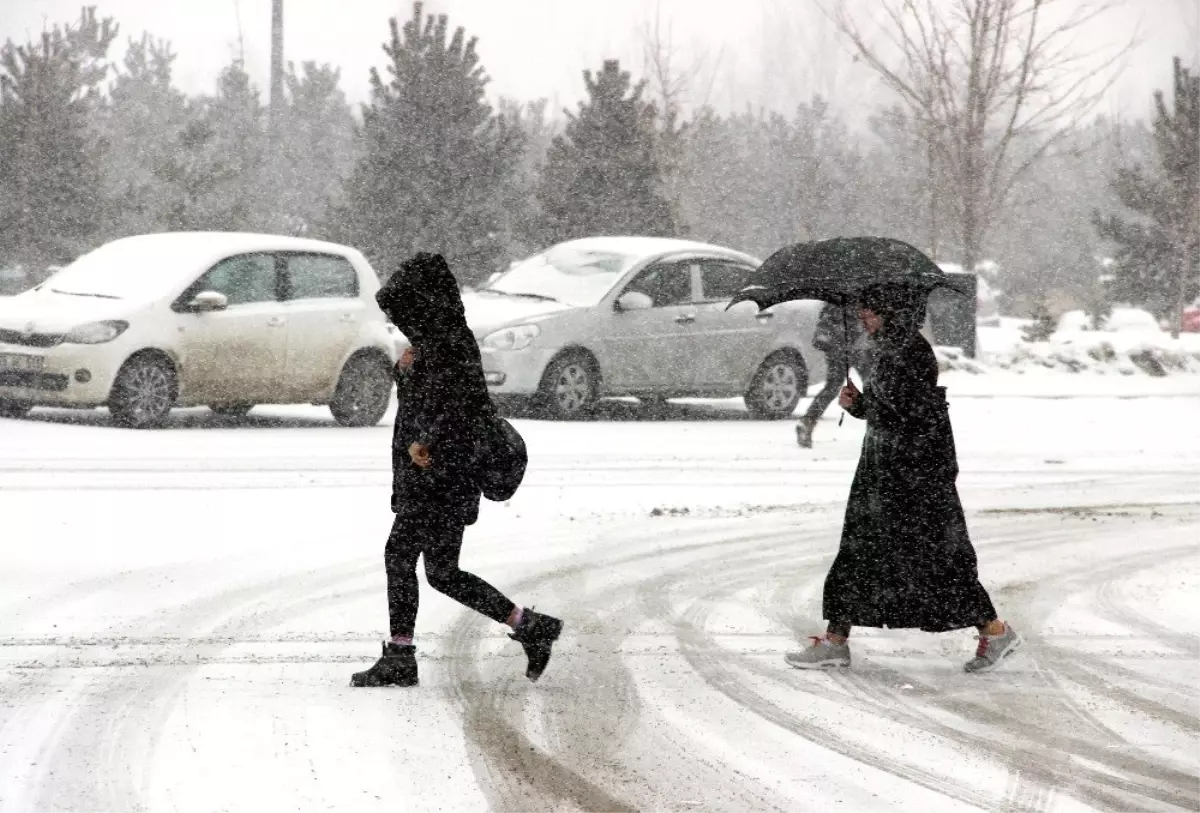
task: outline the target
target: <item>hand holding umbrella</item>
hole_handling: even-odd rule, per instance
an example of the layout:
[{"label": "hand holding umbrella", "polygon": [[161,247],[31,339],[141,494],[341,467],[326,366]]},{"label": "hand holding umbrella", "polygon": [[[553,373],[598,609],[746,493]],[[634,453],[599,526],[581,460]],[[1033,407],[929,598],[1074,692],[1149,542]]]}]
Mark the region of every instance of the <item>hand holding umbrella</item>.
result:
[{"label": "hand holding umbrella", "polygon": [[860,396],[861,393],[853,381],[849,381],[846,385],[842,387],[838,400],[839,404],[843,409],[848,410],[852,409]]}]

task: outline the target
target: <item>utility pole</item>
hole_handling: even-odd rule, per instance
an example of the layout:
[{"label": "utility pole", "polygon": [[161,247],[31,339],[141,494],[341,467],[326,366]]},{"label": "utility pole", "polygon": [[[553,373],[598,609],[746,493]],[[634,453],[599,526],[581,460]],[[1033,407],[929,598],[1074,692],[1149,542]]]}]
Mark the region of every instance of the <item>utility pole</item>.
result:
[{"label": "utility pole", "polygon": [[283,0],[272,0],[271,72],[270,81],[269,116],[269,136],[272,149],[278,148],[278,131],[283,103]]}]

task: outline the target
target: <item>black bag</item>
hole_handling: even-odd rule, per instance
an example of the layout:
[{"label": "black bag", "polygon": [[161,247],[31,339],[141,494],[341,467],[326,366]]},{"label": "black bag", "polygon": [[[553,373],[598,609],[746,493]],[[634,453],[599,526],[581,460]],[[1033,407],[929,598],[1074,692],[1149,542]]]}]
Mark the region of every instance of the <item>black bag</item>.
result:
[{"label": "black bag", "polygon": [[478,466],[478,480],[483,496],[492,501],[502,502],[511,498],[522,482],[528,460],[525,442],[515,427],[507,420],[499,416],[494,408],[482,419]]}]

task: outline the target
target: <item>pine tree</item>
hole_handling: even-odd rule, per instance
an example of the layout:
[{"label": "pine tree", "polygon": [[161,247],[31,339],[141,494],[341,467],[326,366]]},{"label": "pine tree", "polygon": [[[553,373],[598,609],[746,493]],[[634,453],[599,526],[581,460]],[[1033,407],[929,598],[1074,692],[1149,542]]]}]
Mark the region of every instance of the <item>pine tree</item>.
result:
[{"label": "pine tree", "polygon": [[371,103],[364,107],[361,134],[363,154],[346,186],[343,203],[334,214],[335,235],[363,250],[383,276],[392,273],[403,260],[420,250],[442,253],[463,282],[481,279],[503,265],[504,236],[508,228],[504,202],[506,185],[516,169],[523,149],[521,132],[494,113],[485,98],[487,78],[476,50],[477,40],[459,27],[450,36],[447,16],[424,16],[421,3],[415,3],[413,17],[401,28],[395,18],[390,21],[391,39],[383,48],[390,61],[386,83],[375,68],[371,73]]},{"label": "pine tree", "polygon": [[55,26],[37,41],[18,46],[10,40],[0,50],[0,234],[5,235],[7,260],[40,269],[51,263],[64,263],[91,246],[104,218],[100,161],[103,145],[91,128],[92,115],[100,100],[99,88],[107,71],[107,51],[119,32],[112,18],[97,18],[93,8],[85,8],[76,25]]},{"label": "pine tree", "polygon": [[265,115],[258,92],[240,62],[235,61],[220,73],[216,95],[193,102],[188,106],[185,123],[174,139],[164,158],[154,169],[154,176],[168,187],[161,223],[162,228],[169,230],[257,231],[269,229],[274,204],[268,190],[264,189],[264,165],[266,144]]},{"label": "pine tree", "polygon": [[622,71],[617,60],[608,60],[599,75],[583,72],[589,98],[580,104],[577,114],[569,113],[564,133],[555,138],[550,148],[538,194],[544,244],[591,235],[621,235],[674,236],[679,230],[673,208],[664,194],[662,173],[657,159],[657,109],[642,98],[645,82],[633,86],[629,73]]},{"label": "pine tree", "polygon": [[1022,338],[1025,342],[1033,343],[1047,341],[1055,332],[1057,324],[1044,299],[1038,301],[1033,310],[1031,323],[1021,328]]},{"label": "pine tree", "polygon": [[513,100],[502,98],[499,103],[499,113],[511,127],[522,134],[524,150],[515,172],[510,177],[504,193],[508,232],[504,237],[509,259],[523,259],[541,250],[540,213],[537,203],[537,192],[540,174],[555,133],[553,125],[547,118],[548,101],[544,99],[523,104]]},{"label": "pine tree", "polygon": [[187,99],[172,83],[172,69],[176,56],[168,43],[143,34],[141,40],[130,40],[123,64],[110,88],[108,103],[102,111],[99,125],[108,146],[104,167],[105,195],[110,208],[110,221],[105,228],[110,238],[161,230],[164,226],[162,215],[168,203],[167,189],[153,170],[169,159],[168,151],[186,122]]},{"label": "pine tree", "polygon": [[843,124],[822,99],[816,98],[810,104],[800,105],[790,119],[784,115],[746,112],[725,118],[704,109],[689,123],[682,165],[682,211],[690,230],[700,239],[723,243],[763,257],[789,243],[866,232],[858,188],[867,182],[861,170],[862,158]]},{"label": "pine tree", "polygon": [[272,188],[272,231],[293,234],[314,234],[319,231],[326,212],[337,200],[355,164],[355,124],[350,107],[340,86],[340,69],[305,61],[298,72],[294,64],[290,64],[284,77],[286,102],[283,110],[278,151],[267,160]]},{"label": "pine tree", "polygon": [[1182,304],[1200,292],[1200,156],[1196,147],[1200,140],[1200,76],[1191,75],[1177,57],[1174,61],[1174,111],[1168,111],[1162,91],[1156,91],[1154,133],[1158,167],[1149,168],[1136,164],[1119,170],[1113,185],[1123,205],[1139,217],[1129,220],[1116,215],[1094,217],[1101,235],[1118,243],[1114,296],[1149,308],[1161,316],[1170,313],[1181,319]]}]

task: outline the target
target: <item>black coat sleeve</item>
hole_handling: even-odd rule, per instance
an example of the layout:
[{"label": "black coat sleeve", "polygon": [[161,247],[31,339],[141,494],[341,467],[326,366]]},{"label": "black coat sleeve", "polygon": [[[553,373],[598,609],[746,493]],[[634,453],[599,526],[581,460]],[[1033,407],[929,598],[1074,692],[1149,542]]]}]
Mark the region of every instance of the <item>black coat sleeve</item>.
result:
[{"label": "black coat sleeve", "polygon": [[931,410],[937,407],[937,384],[938,368],[935,354],[924,337],[918,337],[897,352],[880,358],[867,387],[849,412],[852,416],[863,419],[882,430],[906,434],[919,431],[920,427],[929,420]]},{"label": "black coat sleeve", "polygon": [[417,441],[435,454],[439,446],[443,447],[450,443],[458,444],[474,436],[474,428],[485,412],[488,401],[485,381],[478,349],[474,342],[456,341],[439,347],[425,358],[427,378],[415,412],[414,425],[417,431]]}]

